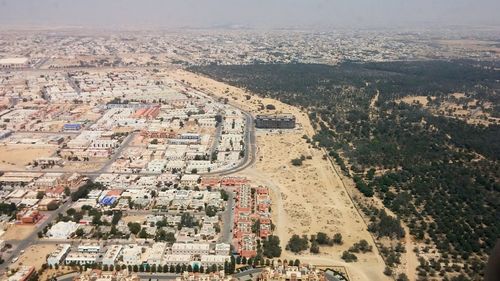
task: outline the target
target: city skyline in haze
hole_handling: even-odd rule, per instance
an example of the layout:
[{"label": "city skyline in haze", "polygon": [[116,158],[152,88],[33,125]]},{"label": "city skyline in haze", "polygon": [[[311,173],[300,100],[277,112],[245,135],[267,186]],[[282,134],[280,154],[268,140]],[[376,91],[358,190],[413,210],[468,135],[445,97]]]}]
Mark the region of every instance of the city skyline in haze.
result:
[{"label": "city skyline in haze", "polygon": [[490,0],[446,0],[436,1],[428,0],[414,1],[392,0],[357,0],[353,1],[337,0],[255,0],[251,1],[235,0],[165,0],[84,0],[0,0],[0,25],[7,27],[17,26],[30,27],[72,26],[96,28],[193,28],[234,27],[259,28],[327,28],[336,27],[340,28],[353,27],[357,28],[378,27],[382,28],[431,26],[435,27],[451,25],[476,26],[481,25],[500,26],[500,18],[497,13],[500,9],[500,1]]}]

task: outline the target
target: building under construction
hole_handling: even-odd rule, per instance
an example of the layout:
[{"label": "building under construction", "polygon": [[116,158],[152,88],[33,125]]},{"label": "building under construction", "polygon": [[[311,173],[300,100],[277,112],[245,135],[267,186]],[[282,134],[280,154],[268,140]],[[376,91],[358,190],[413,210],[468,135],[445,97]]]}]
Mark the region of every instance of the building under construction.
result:
[{"label": "building under construction", "polygon": [[294,115],[290,114],[274,114],[272,115],[257,115],[255,120],[255,124],[256,128],[275,129],[291,129],[295,128],[296,119]]}]

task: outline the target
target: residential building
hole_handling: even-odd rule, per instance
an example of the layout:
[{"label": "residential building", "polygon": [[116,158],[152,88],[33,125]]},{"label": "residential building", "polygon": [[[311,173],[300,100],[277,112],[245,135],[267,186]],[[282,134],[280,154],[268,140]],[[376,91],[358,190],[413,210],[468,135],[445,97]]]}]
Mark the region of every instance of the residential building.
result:
[{"label": "residential building", "polygon": [[56,250],[55,250],[48,256],[47,260],[47,264],[50,266],[54,266],[58,264],[62,263],[69,251],[71,246],[70,244],[61,244],[57,246]]}]

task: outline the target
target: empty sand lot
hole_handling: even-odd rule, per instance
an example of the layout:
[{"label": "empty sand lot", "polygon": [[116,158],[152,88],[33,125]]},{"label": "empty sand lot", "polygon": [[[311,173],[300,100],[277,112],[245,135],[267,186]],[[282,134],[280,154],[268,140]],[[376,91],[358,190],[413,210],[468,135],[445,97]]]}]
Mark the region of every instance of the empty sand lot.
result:
[{"label": "empty sand lot", "polygon": [[18,261],[9,267],[11,268],[17,268],[20,266],[33,266],[37,269],[40,269],[44,263],[46,263],[47,256],[51,254],[51,253],[57,249],[57,245],[53,244],[41,244],[39,245],[33,245],[27,248],[24,253],[20,256]]},{"label": "empty sand lot", "polygon": [[43,147],[38,147],[31,145],[19,145],[21,144],[10,145],[0,144],[0,169],[6,171],[13,170],[17,170],[24,169],[27,164],[31,162],[35,159],[41,157],[50,157],[55,152],[54,148]]},{"label": "empty sand lot", "polygon": [[[343,246],[321,247],[320,254],[312,255],[307,252],[297,256],[290,252],[283,251],[282,258],[298,258],[304,262],[310,262],[317,265],[346,265],[351,280],[392,280],[383,275],[384,263],[374,247],[374,253],[358,254],[358,263],[344,263],[340,258],[342,252],[361,239],[366,239],[373,247],[374,243],[362,219],[359,215],[342,184],[341,180],[334,171],[329,161],[323,160],[323,154],[321,150],[311,148],[301,136],[305,135],[312,137],[314,131],[305,113],[296,108],[271,99],[262,99],[254,95],[248,101],[245,96],[250,94],[241,89],[184,71],[177,71],[171,75],[176,79],[182,79],[194,87],[211,91],[214,95],[227,98],[233,104],[254,114],[267,112],[259,111],[260,105],[274,104],[277,112],[292,113],[297,117],[298,129],[281,133],[277,132],[257,131],[257,160],[254,165],[239,174],[249,177],[255,183],[269,186],[272,191],[273,202],[272,211],[277,228],[275,234],[279,236],[284,250],[287,240],[294,234],[315,234],[319,231],[325,232],[330,235],[338,232],[342,234],[344,242]],[[303,165],[299,167],[291,165],[291,160],[302,155],[313,157],[304,161]]]}]

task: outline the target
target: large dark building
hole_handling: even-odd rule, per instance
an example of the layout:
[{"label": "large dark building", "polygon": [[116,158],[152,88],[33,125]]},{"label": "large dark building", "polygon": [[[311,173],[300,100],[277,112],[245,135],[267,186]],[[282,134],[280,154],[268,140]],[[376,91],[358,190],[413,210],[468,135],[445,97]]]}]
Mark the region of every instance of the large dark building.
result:
[{"label": "large dark building", "polygon": [[294,129],[296,120],[294,115],[288,114],[275,114],[273,115],[257,115],[255,120],[255,124],[256,128],[277,129]]}]

